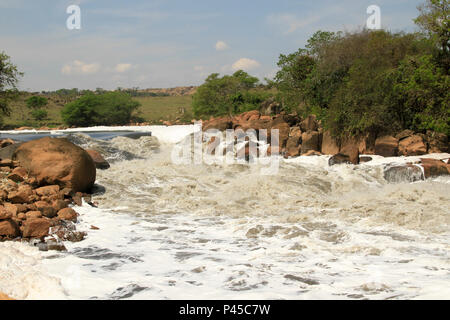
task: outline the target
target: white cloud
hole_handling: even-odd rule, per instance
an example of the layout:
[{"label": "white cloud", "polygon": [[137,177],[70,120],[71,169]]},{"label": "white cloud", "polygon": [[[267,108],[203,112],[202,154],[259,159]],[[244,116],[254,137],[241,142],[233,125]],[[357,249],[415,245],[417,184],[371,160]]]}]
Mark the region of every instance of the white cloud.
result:
[{"label": "white cloud", "polygon": [[122,63],[124,64],[117,64],[114,69],[117,72],[122,73],[127,71],[131,69],[132,65],[127,63]]},{"label": "white cloud", "polygon": [[229,46],[223,41],[218,41],[215,46],[215,49],[218,51],[223,51],[229,48]]},{"label": "white cloud", "polygon": [[88,64],[78,60],[76,60],[71,63],[64,65],[61,71],[62,73],[66,75],[81,74],[92,74],[97,73],[100,69],[100,64],[96,63]]},{"label": "white cloud", "polygon": [[248,71],[252,69],[254,69],[260,67],[260,63],[252,59],[245,58],[241,58],[232,65],[232,69],[235,71],[240,70]]}]

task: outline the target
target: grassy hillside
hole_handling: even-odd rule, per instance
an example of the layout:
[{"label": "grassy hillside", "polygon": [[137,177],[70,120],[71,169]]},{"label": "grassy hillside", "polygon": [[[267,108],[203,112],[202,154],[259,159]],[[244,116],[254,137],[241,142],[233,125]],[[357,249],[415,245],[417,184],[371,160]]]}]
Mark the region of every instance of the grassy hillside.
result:
[{"label": "grassy hillside", "polygon": [[[168,121],[173,123],[179,120],[179,122],[186,123],[193,119],[192,117],[191,106],[192,96],[188,95],[184,96],[141,97],[132,98],[141,103],[138,115],[140,122],[147,122],[153,124],[160,124],[164,121]],[[33,94],[27,93],[22,93],[18,99],[11,103],[11,116],[3,116],[3,129],[10,129],[22,127],[32,127],[36,128],[45,127],[59,127],[64,125],[61,118],[61,111],[63,107],[68,101],[57,95],[53,95],[47,96],[49,102],[46,108],[49,118],[42,121],[37,121],[32,118],[30,111],[27,107],[25,101]],[[184,110],[184,114],[179,111]]]}]

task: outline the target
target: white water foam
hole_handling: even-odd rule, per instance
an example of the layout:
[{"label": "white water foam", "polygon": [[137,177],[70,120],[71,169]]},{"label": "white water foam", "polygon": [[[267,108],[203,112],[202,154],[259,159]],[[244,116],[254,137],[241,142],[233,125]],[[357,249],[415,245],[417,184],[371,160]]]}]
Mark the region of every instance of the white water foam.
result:
[{"label": "white water foam", "polygon": [[[66,243],[68,253],[38,252],[33,248],[18,254],[8,251],[20,261],[33,256],[32,268],[23,268],[24,275],[38,267],[49,287],[54,286],[54,277],[61,279],[57,291],[72,299],[363,299],[450,299],[450,198],[448,194],[449,177],[411,183],[388,184],[383,177],[383,165],[397,161],[409,162],[414,159],[390,159],[375,157],[372,164],[328,166],[328,156],[306,157],[283,160],[278,176],[259,176],[259,169],[243,165],[175,166],[170,161],[170,145],[163,143],[160,152],[147,152],[147,158],[112,163],[110,170],[99,171],[97,183],[106,187],[106,194],[94,196],[102,209],[85,206],[75,209],[81,213],[78,229],[88,231],[87,239],[78,243]],[[36,294],[27,295],[27,283],[0,280],[0,290],[16,298],[34,298]],[[154,133],[161,141],[180,141],[184,128],[171,127]],[[113,147],[129,150],[142,145],[143,141],[118,139],[111,141]],[[44,298],[51,298],[50,294],[43,290],[36,290]],[[11,291],[11,284],[18,286],[18,295]],[[90,230],[91,224],[101,229]],[[432,155],[441,159],[447,155]]]}]

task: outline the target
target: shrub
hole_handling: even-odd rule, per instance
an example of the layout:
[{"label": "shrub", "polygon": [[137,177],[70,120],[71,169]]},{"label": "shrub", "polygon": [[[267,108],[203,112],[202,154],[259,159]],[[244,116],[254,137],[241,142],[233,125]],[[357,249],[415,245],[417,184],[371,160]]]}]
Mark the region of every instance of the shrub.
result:
[{"label": "shrub", "polygon": [[40,109],[36,109],[32,110],[31,114],[34,119],[40,121],[46,119],[48,116],[48,114],[46,110]]},{"label": "shrub", "polygon": [[97,94],[89,93],[74,101],[65,105],[61,114],[64,122],[71,126],[85,126],[108,125],[124,125],[130,123],[133,117],[133,113],[139,108],[140,104],[139,102],[133,100],[129,94],[121,92],[110,92],[102,94]]}]

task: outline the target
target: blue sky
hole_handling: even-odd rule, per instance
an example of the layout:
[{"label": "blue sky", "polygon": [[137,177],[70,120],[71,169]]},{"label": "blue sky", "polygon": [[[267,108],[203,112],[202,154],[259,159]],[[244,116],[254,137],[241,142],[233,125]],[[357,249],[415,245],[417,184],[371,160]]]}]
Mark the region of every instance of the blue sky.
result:
[{"label": "blue sky", "polygon": [[[291,53],[304,46],[308,38],[317,30],[337,31],[344,30],[351,31],[364,26],[368,17],[366,10],[369,5],[378,5],[381,9],[382,27],[394,31],[413,31],[417,29],[412,21],[418,14],[416,7],[424,0],[344,0],[340,1],[324,0],[309,1],[297,0],[226,0],[127,0],[0,0],[0,51],[5,51],[25,74],[20,83],[20,88],[37,91],[64,88],[106,88],[129,87],[152,88],[198,85],[211,73],[229,74],[240,67],[261,79],[274,76],[279,53]],[[65,27],[68,15],[65,8],[75,3],[81,7],[81,30],[69,30]]]}]

